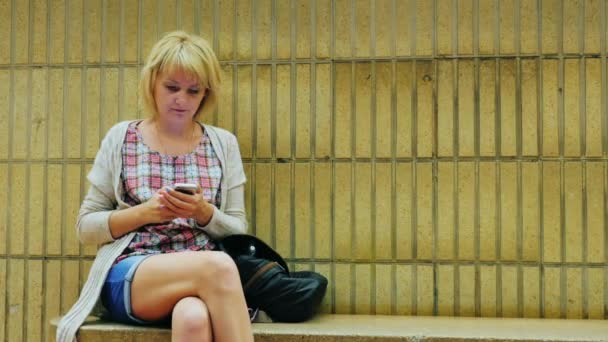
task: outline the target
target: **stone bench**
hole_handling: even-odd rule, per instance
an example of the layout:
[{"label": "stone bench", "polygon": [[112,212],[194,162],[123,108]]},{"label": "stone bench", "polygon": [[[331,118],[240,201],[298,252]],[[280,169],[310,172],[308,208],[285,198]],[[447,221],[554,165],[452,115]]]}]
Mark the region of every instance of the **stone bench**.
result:
[{"label": "stone bench", "polygon": [[[591,342],[608,341],[608,321],[596,320],[574,320],[505,318],[428,317],[402,316],[343,315],[322,314],[307,322],[296,324],[274,323],[254,323],[253,328],[256,342],[311,342],[315,341],[332,342],[394,342],[398,341],[419,342],[464,342],[468,341],[515,342],[530,342],[534,341],[553,342],[580,341]],[[85,323],[80,330],[79,342],[131,341],[136,342],[170,341],[170,330],[163,328],[130,326],[107,322],[92,318]],[[53,335],[59,318],[51,320]]]}]

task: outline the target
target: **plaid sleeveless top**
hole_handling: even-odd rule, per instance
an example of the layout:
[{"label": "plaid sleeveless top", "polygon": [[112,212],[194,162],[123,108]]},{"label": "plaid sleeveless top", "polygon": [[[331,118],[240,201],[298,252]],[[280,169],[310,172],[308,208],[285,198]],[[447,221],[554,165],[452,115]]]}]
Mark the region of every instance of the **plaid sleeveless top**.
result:
[{"label": "plaid sleeveless top", "polygon": [[[209,138],[204,130],[200,141],[193,151],[185,155],[175,156],[166,155],[151,149],[145,144],[137,127],[141,121],[137,121],[130,124],[127,130],[122,148],[122,155],[123,163],[121,176],[125,193],[124,201],[133,206],[147,201],[160,189],[165,186],[172,186],[176,183],[195,183],[201,186],[204,199],[219,208],[221,201],[220,183],[222,176],[221,165]],[[150,254],[169,253],[189,250],[193,251],[202,250],[209,250],[215,247],[207,234],[202,229],[196,229],[194,219],[177,218],[167,223],[146,225],[137,229],[135,236],[129,245],[117,259],[117,262],[129,256]]]}]

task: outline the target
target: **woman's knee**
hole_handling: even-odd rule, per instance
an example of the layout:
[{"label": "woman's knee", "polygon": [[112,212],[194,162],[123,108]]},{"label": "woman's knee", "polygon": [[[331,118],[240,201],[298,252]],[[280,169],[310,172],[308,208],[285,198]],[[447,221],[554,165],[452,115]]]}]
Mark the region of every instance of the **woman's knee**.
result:
[{"label": "woman's knee", "polygon": [[201,338],[209,338],[212,336],[211,331],[212,328],[209,313],[207,307],[203,301],[196,297],[186,297],[177,302],[173,310],[172,317],[172,328],[177,336],[195,338],[198,340]]},{"label": "woman's knee", "polygon": [[199,254],[200,258],[202,274],[203,275],[201,281],[207,286],[211,285],[221,291],[225,290],[230,291],[241,288],[240,278],[237,267],[232,259],[228,254],[221,252],[204,252]]}]

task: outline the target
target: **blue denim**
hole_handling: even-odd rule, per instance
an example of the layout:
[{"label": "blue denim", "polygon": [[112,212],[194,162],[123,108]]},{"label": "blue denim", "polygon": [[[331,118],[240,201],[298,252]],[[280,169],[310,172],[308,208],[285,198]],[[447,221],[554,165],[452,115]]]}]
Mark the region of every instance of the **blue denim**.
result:
[{"label": "blue denim", "polygon": [[101,294],[101,300],[104,307],[108,310],[109,318],[114,321],[127,324],[132,324],[147,325],[157,323],[143,320],[134,317],[131,305],[131,284],[136,270],[141,262],[151,255],[135,255],[122,260],[112,267],[105,281]]}]

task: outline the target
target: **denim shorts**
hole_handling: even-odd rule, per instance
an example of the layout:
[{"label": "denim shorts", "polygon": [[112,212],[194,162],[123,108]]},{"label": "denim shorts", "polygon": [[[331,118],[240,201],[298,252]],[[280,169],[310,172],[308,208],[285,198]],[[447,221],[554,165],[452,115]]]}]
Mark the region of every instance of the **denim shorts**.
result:
[{"label": "denim shorts", "polygon": [[111,268],[103,286],[101,294],[101,302],[108,311],[109,318],[113,321],[128,324],[150,325],[158,322],[145,321],[134,317],[131,305],[131,284],[136,270],[141,262],[151,255],[135,255],[122,260]]}]

